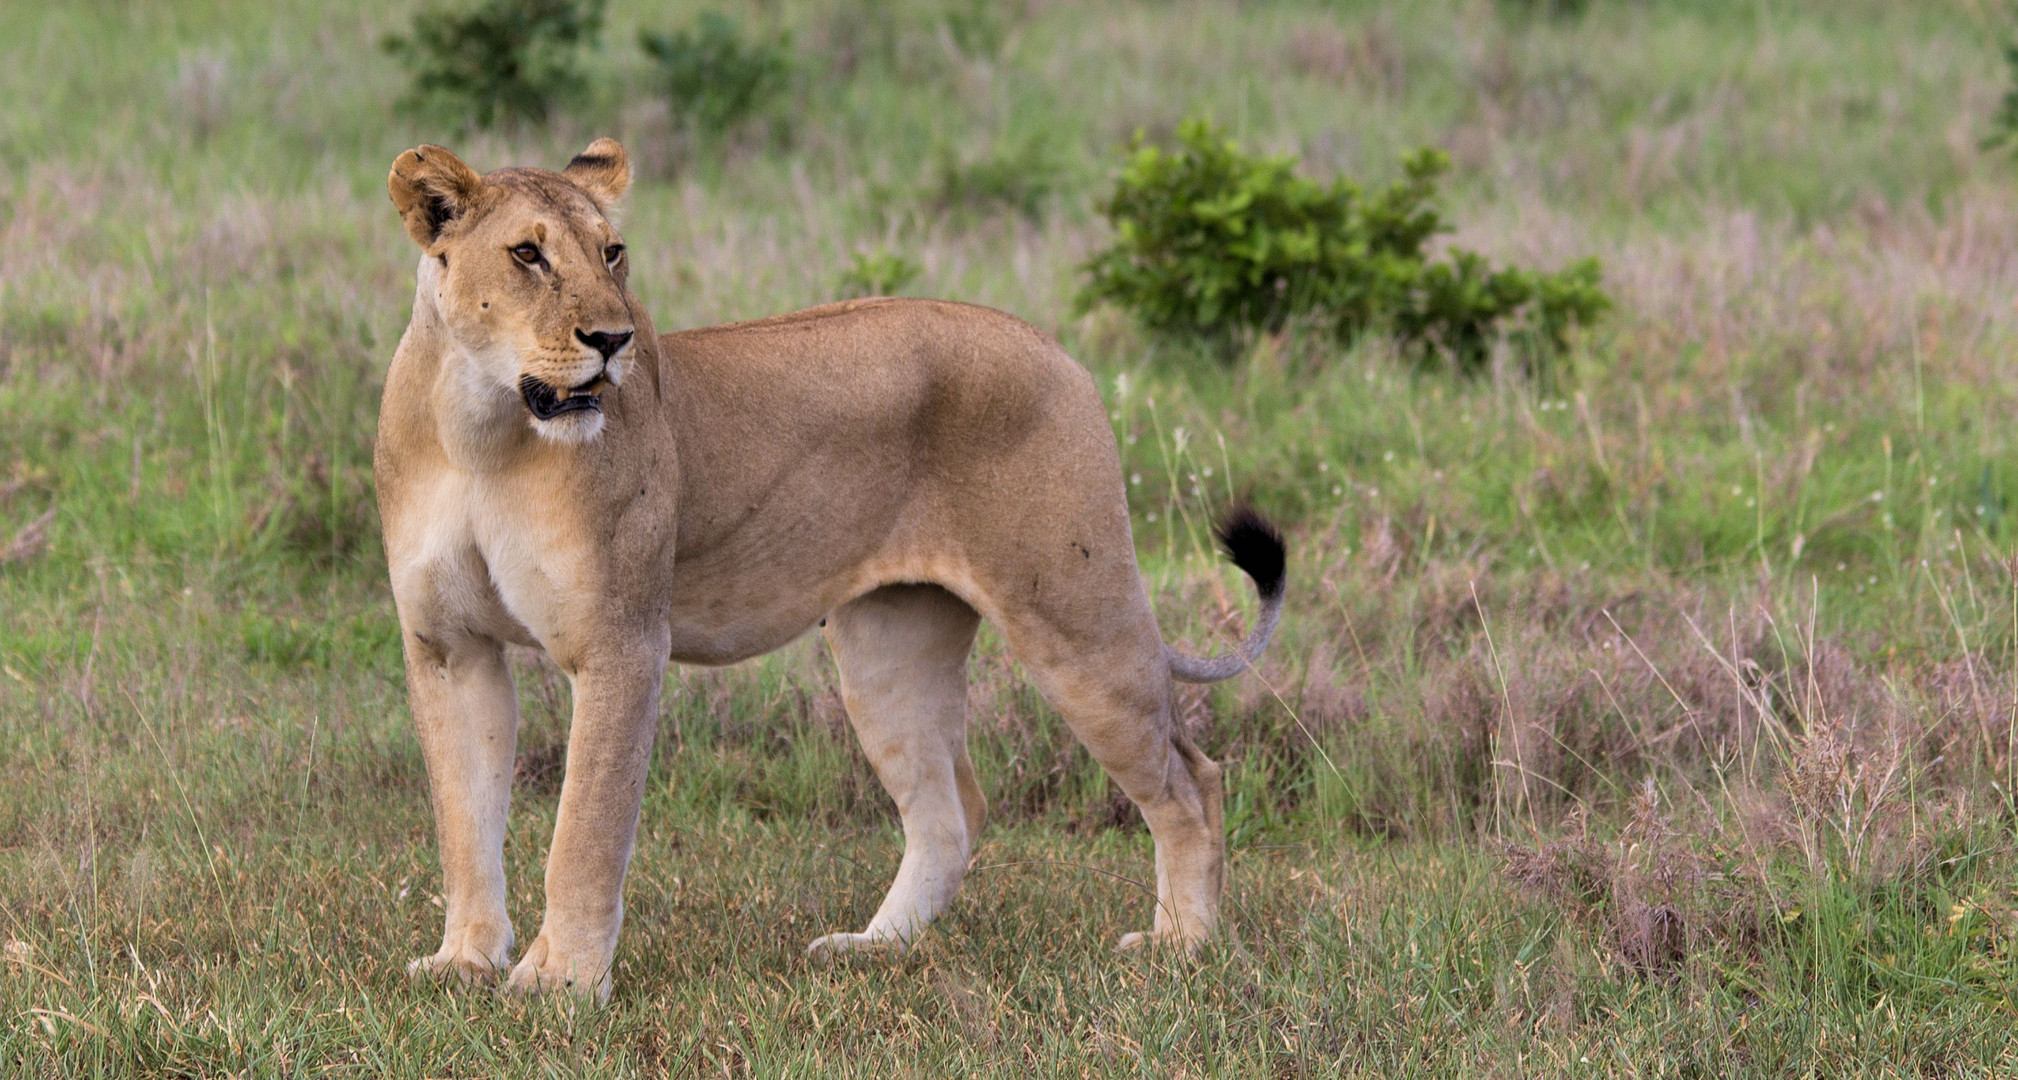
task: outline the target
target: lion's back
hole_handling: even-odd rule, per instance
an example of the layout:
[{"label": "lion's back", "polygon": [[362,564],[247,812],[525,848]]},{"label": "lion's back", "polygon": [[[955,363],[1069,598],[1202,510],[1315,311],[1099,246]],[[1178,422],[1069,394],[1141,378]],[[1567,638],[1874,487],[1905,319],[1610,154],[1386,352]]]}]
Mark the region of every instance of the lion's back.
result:
[{"label": "lion's back", "polygon": [[1096,427],[1107,435],[1102,406],[1090,375],[1046,333],[1024,320],[992,308],[950,301],[877,298],[828,304],[774,317],[662,335],[661,352],[675,387],[684,384],[718,402],[764,411],[777,421],[847,427],[900,425],[945,450],[1015,443],[1047,429]]}]

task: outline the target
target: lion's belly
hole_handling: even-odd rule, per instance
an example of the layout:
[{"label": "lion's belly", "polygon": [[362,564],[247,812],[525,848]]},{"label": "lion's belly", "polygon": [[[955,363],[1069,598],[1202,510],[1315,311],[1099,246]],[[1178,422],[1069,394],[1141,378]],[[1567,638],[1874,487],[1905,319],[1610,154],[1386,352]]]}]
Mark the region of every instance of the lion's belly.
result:
[{"label": "lion's belly", "polygon": [[775,627],[766,627],[757,632],[748,626],[728,628],[685,625],[675,622],[669,658],[674,663],[704,666],[726,666],[774,651],[803,634],[810,622],[799,623],[795,631],[783,632]]},{"label": "lion's belly", "polygon": [[879,587],[894,584],[938,584],[972,604],[978,597],[965,561],[946,553],[928,552],[883,552],[828,573],[795,578],[787,568],[746,566],[739,572],[722,575],[692,573],[691,580],[712,581],[711,587],[691,587],[680,581],[681,568],[676,567],[671,622],[672,662],[716,666],[734,663],[776,650],[798,638],[836,608]]},{"label": "lion's belly", "polygon": [[853,595],[855,590],[826,588],[810,582],[804,590],[792,595],[775,594],[738,603],[733,591],[708,590],[704,593],[676,588],[670,623],[670,659],[677,663],[713,666],[731,664],[773,651],[801,636],[840,602],[826,599],[837,591]]}]

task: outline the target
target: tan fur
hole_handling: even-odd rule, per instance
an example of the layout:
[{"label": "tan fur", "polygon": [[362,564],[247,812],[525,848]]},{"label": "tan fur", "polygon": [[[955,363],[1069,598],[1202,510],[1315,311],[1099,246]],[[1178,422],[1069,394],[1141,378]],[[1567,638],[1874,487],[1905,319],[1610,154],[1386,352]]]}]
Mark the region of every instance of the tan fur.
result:
[{"label": "tan fur", "polygon": [[[829,305],[778,318],[659,336],[625,284],[625,261],[604,264],[617,235],[606,214],[628,181],[621,146],[599,139],[565,174],[514,168],[479,176],[437,146],[408,151],[395,163],[388,187],[411,236],[424,250],[413,314],[388,375],[375,455],[379,497],[415,721],[427,761],[443,865],[446,924],[441,950],[414,963],[414,972],[487,980],[510,964],[514,935],[505,912],[502,846],[518,717],[501,647],[508,641],[545,648],[574,685],[568,762],[547,869],[545,920],[506,982],[515,991],[567,988],[606,996],[665,663],[729,664],[782,646],[824,618],[850,718],[903,819],[906,853],[888,898],[862,933],[826,936],[813,952],[905,944],[953,898],[986,809],[964,745],[966,656],[979,619],[988,618],[1091,752],[1140,806],[1156,840],[1158,903],[1152,931],[1123,940],[1199,942],[1217,923],[1223,872],[1219,769],[1180,735],[1171,718],[1171,664],[1136,569],[1116,445],[1091,377],[1043,333],[1003,313],[961,304],[880,299]],[[538,421],[519,387],[527,375],[556,390],[590,384],[602,407]],[[576,334],[629,330],[636,336],[607,363]],[[537,244],[545,267],[524,265],[512,248]]]}]

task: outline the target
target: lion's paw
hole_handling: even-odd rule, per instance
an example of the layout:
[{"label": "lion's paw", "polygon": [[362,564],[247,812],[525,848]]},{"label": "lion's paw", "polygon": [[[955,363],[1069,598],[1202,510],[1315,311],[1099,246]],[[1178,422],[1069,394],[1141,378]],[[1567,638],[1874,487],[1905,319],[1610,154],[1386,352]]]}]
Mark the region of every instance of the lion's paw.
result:
[{"label": "lion's paw", "polygon": [[560,956],[543,934],[528,947],[524,956],[512,970],[503,988],[504,993],[521,996],[539,996],[558,994],[590,1000],[600,1005],[608,1000],[612,986],[611,964],[604,959],[591,962]]},{"label": "lion's paw", "polygon": [[413,960],[407,967],[408,978],[419,981],[451,982],[466,986],[489,986],[511,966],[512,935],[508,929],[501,932],[472,929],[449,937],[435,954]]},{"label": "lion's paw", "polygon": [[1155,930],[1147,932],[1132,932],[1122,935],[1117,944],[1117,951],[1126,951],[1173,948],[1185,953],[1195,953],[1203,943],[1202,939],[1185,935],[1173,930]]},{"label": "lion's paw", "polygon": [[901,938],[863,933],[834,933],[817,938],[807,948],[806,955],[814,960],[827,961],[850,955],[895,955],[903,952],[908,946]]}]

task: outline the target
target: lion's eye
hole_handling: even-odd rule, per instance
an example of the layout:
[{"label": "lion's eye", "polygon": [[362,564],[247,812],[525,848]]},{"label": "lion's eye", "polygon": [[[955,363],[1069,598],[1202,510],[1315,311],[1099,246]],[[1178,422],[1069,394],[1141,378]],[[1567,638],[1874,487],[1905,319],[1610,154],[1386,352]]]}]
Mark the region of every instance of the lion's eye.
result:
[{"label": "lion's eye", "polygon": [[534,244],[526,243],[514,247],[511,251],[515,258],[527,265],[537,265],[541,259],[540,251]]},{"label": "lion's eye", "polygon": [[606,262],[612,266],[622,258],[625,250],[624,246],[620,244],[614,244],[607,246],[604,252]]}]

